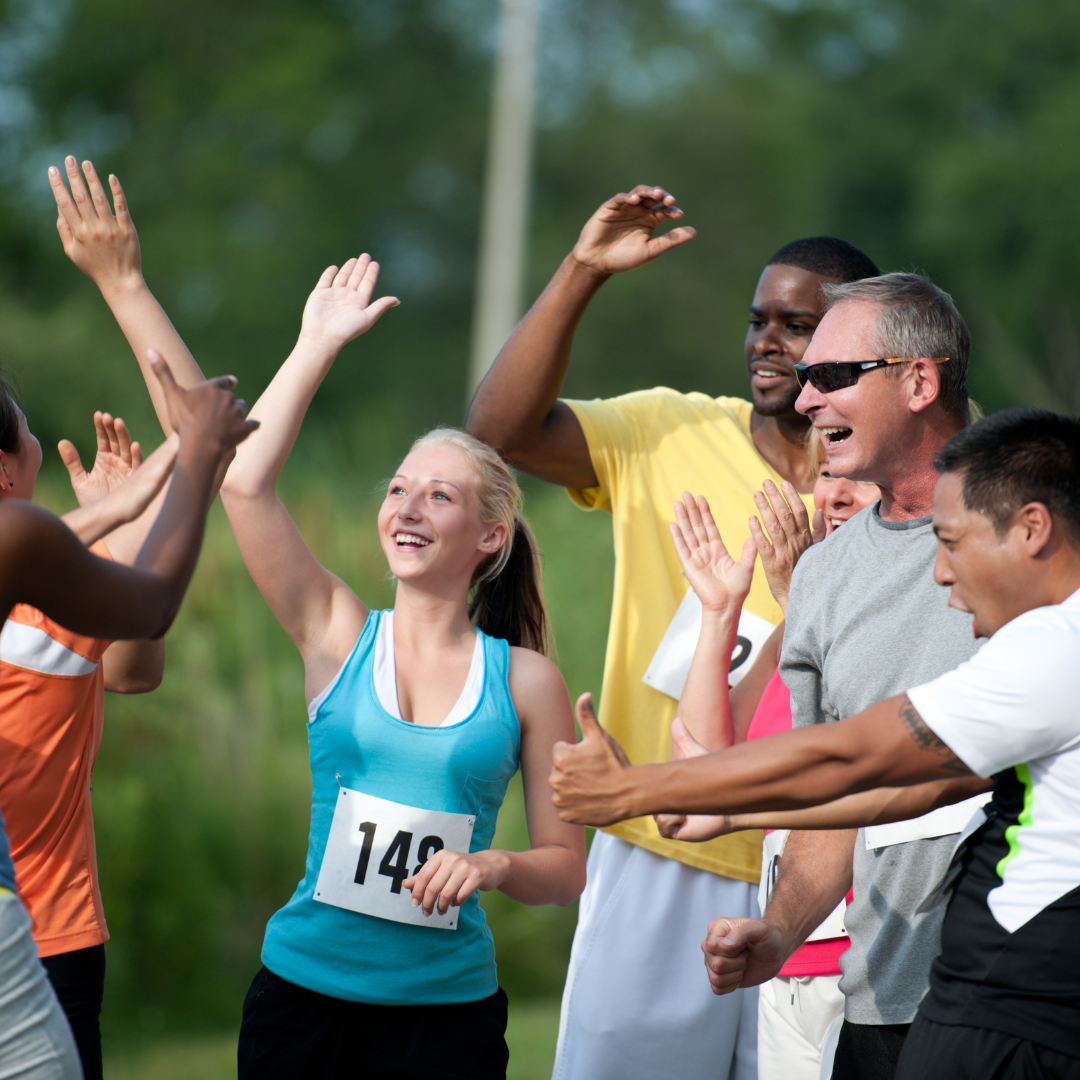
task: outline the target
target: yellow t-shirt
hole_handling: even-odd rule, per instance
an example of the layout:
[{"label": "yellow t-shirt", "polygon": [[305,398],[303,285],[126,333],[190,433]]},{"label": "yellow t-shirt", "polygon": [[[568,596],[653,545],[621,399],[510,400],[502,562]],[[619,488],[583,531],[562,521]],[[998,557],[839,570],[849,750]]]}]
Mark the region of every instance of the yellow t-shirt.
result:
[{"label": "yellow t-shirt", "polygon": [[[673,503],[684,490],[707,498],[726,546],[737,555],[749,534],[748,517],[756,512],[752,497],[767,477],[779,485],[781,478],[759,454],[750,436],[751,403],[735,398],[712,398],[700,393],[686,395],[663,387],[604,400],[566,402],[582,425],[599,483],[595,488],[568,491],[572,499],[584,509],[602,509],[612,513],[616,561],[613,604],[606,653],[599,718],[637,765],[670,759],[670,727],[678,703],[641,680],[688,587],[677,558],[667,524],[674,519]],[[757,883],[760,875],[762,832],[748,830],[699,845],[662,838],[651,816],[620,823],[605,830],[663,856],[726,876]],[[744,608],[776,625],[782,615],[759,569]]]}]

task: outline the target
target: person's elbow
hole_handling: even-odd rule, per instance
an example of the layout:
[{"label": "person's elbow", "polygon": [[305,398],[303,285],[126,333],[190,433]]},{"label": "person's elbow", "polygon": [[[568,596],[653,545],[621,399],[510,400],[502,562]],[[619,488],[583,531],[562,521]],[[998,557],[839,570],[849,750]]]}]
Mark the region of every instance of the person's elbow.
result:
[{"label": "person's elbow", "polygon": [[562,874],[558,875],[558,884],[555,894],[550,902],[556,906],[565,907],[577,901],[580,897],[585,888],[587,876],[586,871],[586,861],[584,853],[567,851],[567,863]]},{"label": "person's elbow", "polygon": [[510,452],[514,447],[506,444],[512,441],[511,433],[504,424],[500,424],[497,412],[484,406],[479,393],[470,407],[465,427],[469,434],[488,445],[492,446],[504,453]]}]

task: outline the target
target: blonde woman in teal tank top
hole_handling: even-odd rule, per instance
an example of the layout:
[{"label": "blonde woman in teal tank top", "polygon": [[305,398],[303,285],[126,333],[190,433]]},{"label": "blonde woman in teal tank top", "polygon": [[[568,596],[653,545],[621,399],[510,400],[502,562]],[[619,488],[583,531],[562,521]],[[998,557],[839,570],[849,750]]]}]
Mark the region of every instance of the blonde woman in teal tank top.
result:
[{"label": "blonde woman in teal tank top", "polygon": [[[575,738],[565,681],[547,656],[548,634],[535,541],[519,510],[522,493],[497,453],[461,431],[439,429],[417,441],[390,482],[378,518],[380,544],[398,585],[393,612],[370,611],[343,581],[316,561],[274,489],[306,411],[341,346],[369,329],[396,299],[371,300],[379,267],[366,256],[326,270],[306,305],[298,344],[250,413],[261,423],[257,448],[242,447],[227,474],[221,495],[246,566],[304,660],[314,798],[305,877],[268,925],[260,970],[245,1000],[238,1074],[246,1078],[415,1077],[505,1077],[506,1000],[497,983],[493,946],[478,894],[495,888],[526,904],[571,903],[585,886],[584,831],[561,821],[552,806],[547,781],[554,742]],[[523,852],[490,850],[496,819],[509,779],[521,766],[531,847]]]}]

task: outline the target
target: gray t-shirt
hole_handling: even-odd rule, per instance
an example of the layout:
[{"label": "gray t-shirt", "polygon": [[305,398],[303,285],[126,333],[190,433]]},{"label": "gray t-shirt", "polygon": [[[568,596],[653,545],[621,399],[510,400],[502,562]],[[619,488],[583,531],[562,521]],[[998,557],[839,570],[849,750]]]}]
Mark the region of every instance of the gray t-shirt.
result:
[{"label": "gray t-shirt", "polygon": [[[978,650],[970,616],[947,606],[948,592],[932,580],[937,548],[930,517],[895,523],[881,520],[876,503],[857,514],[822,543],[805,552],[794,572],[780,666],[781,677],[790,691],[794,727],[845,719],[880,701],[952,670]],[[955,844],[956,834],[868,850],[861,829],[855,843],[853,895],[844,921],[853,945],[841,958],[846,1019],[859,1024],[910,1023],[927,988],[931,962],[939,951],[943,906],[921,915],[915,911],[945,872]]]}]

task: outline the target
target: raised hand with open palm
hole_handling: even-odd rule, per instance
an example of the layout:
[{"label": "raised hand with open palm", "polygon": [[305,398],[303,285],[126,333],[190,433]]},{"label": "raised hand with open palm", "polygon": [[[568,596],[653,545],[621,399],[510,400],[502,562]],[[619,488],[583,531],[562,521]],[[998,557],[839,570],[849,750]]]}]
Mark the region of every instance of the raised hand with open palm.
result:
[{"label": "raised hand with open palm", "polygon": [[733,559],[722,539],[704,495],[695,497],[684,491],[682,501],[674,504],[676,520],[669,524],[676,551],[684,573],[706,612],[713,614],[734,614],[741,609],[751,586],[757,550],[753,537],[746,539],[739,560]]}]

